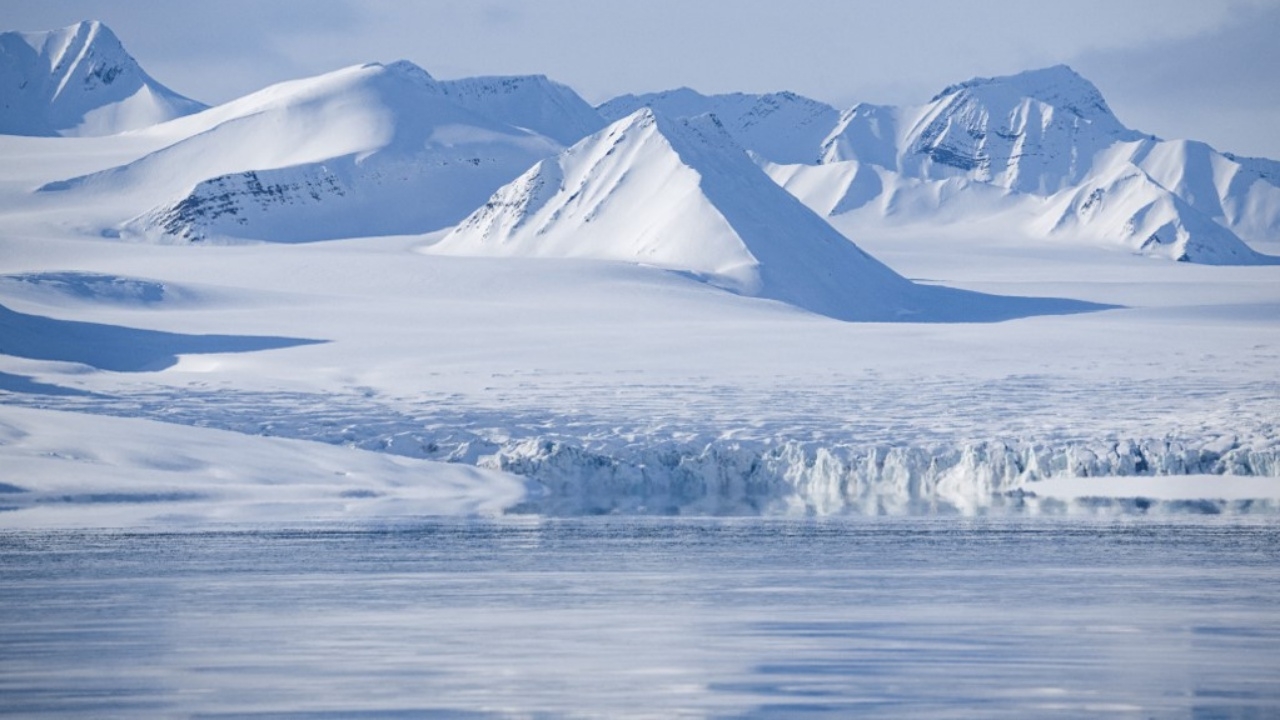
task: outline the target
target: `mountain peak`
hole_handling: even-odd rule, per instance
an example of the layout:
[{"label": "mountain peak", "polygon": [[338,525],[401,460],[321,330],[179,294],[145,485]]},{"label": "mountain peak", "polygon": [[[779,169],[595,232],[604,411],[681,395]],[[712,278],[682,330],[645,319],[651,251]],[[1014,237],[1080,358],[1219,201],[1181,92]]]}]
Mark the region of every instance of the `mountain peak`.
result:
[{"label": "mountain peak", "polygon": [[204,109],[203,105],[173,92],[150,77],[126,50],[114,33],[103,22],[90,20],[44,32],[0,32],[0,86],[5,92],[5,112],[0,118],[0,133],[29,135],[105,135],[143,127]]},{"label": "mountain peak", "polygon": [[1096,86],[1067,65],[1059,64],[1053,66],[1021,72],[1013,75],[975,78],[947,87],[930,101],[935,102],[967,91],[980,93],[995,92],[1010,93],[1040,101],[1055,108],[1092,120],[1103,118],[1119,123]]},{"label": "mountain peak", "polygon": [[499,191],[488,202],[427,251],[434,254],[594,259],[627,262],[673,270],[738,294],[770,298],[843,320],[890,320],[929,314],[927,293],[861,251],[769,179],[734,141],[715,114],[677,119],[643,106],[551,159],[545,160]]},{"label": "mountain peak", "polygon": [[543,136],[503,121],[500,112],[476,112],[450,98],[438,82],[411,62],[355,65],[314,77],[277,84],[177,123],[187,137],[127,164],[60,183],[61,188],[94,192],[127,187],[141,213],[120,228],[128,235],[161,242],[236,239],[301,242],[362,234],[400,234],[429,231],[452,225],[531,164],[558,151],[562,146]]},{"label": "mountain peak", "polygon": [[899,160],[897,169],[909,175],[932,180],[959,176],[1021,192],[1047,195],[1079,182],[1088,171],[1095,153],[1118,142],[1142,139],[1144,137],[1124,127],[1114,116],[1096,87],[1064,64],[1007,76],[975,79],[949,87],[928,104],[902,115],[898,131]]},{"label": "mountain peak", "polygon": [[719,119],[725,131],[742,147],[773,162],[786,163],[809,163],[815,160],[822,140],[839,119],[839,113],[831,106],[791,92],[778,92],[763,94],[734,93],[715,95],[705,95],[686,87],[644,95],[624,95],[603,104],[597,109],[604,118],[611,121],[627,116],[643,107],[652,107],[661,115],[677,118],[685,118],[712,113]]},{"label": "mountain peak", "polygon": [[442,93],[452,101],[472,111],[499,117],[505,122],[534,131],[567,146],[603,127],[606,123],[599,113],[569,87],[540,74],[536,75],[475,77],[436,82]]},{"label": "mountain peak", "polygon": [[[435,83],[434,78],[424,69],[418,65],[408,60],[400,59],[395,61],[382,65],[387,71],[427,83]],[[373,63],[374,67],[379,64]]]},{"label": "mountain peak", "polygon": [[[769,178],[731,137],[715,114],[678,119],[642,107],[554,157],[542,161],[493,195],[484,205],[424,252],[444,255],[584,259],[620,262],[664,269],[737,294],[773,300],[833,318],[851,321],[988,321],[1026,314],[1026,300],[1000,298],[944,288],[915,285],[861,250]],[[1042,301],[1034,301],[1040,312],[1080,311],[1081,307],[1070,303],[1047,311]]]}]

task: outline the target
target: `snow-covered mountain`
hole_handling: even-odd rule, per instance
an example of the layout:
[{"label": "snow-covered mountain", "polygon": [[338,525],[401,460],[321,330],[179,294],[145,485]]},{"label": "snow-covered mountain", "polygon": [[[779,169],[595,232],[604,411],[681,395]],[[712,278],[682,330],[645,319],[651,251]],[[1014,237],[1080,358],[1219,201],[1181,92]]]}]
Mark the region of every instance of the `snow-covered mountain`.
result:
[{"label": "snow-covered mountain", "polygon": [[203,104],[179,95],[151,78],[135,61],[108,27],[97,21],[86,21],[64,28],[42,32],[0,32],[0,133],[23,135],[107,135],[144,127],[205,109]]},{"label": "snow-covered mountain", "polygon": [[743,147],[768,160],[779,163],[813,163],[817,158],[817,148],[839,118],[838,110],[828,105],[790,92],[762,94],[737,93],[705,96],[687,87],[669,91],[639,95],[624,95],[610,100],[597,108],[609,122],[630,115],[640,108],[649,107],[662,114],[677,118],[686,118],[711,113],[718,118],[727,132]]},{"label": "snow-covered mountain", "polygon": [[992,189],[1016,201],[1029,201],[1037,220],[1029,227],[1042,236],[1068,235],[1113,243],[1143,254],[1211,264],[1249,264],[1271,262],[1243,241],[1273,238],[1280,230],[1280,186],[1266,161],[1243,162],[1200,143],[1161,140],[1127,128],[1116,118],[1095,86],[1064,65],[1004,77],[980,78],[948,87],[922,107],[895,107],[860,104],[845,112],[822,144],[818,167],[770,167],[770,174],[822,214],[838,214],[864,208],[905,221],[929,221],[945,205],[952,216],[988,214]]},{"label": "snow-covered mountain", "polygon": [[1174,194],[1191,207],[1249,242],[1272,240],[1280,237],[1280,163],[1271,160],[1239,157],[1217,151],[1205,143],[1187,140],[1157,141],[1149,139],[1134,146],[1127,160],[1155,183]]},{"label": "snow-covered mountain", "polygon": [[550,159],[543,160],[507,186],[425,252],[448,255],[542,258],[580,258],[629,262],[677,271],[739,294],[777,300],[843,320],[896,320],[987,319],[1017,314],[1020,301],[913,284],[867,254],[770,180],[725,130],[714,114],[677,120],[644,107]]},{"label": "snow-covered mountain", "polygon": [[[0,526],[195,528],[206,522],[301,526],[316,520],[416,526],[428,512],[788,514],[1032,512],[1274,512],[1280,507],[1277,345],[1280,267],[1194,267],[1081,247],[1099,242],[1198,261],[1241,262],[1238,237],[1274,239],[1278,162],[1225,155],[1196,142],[1160,142],[1122,127],[1091,86],[1064,69],[963,83],[922,108],[858,107],[844,117],[779,94],[774,113],[763,97],[710,98],[674,93],[607,126],[567,89],[541,77],[438,81],[411,63],[368,64],[274,86],[231,102],[134,131],[102,137],[0,137],[0,507]],[[160,242],[267,240],[222,249],[104,241],[112,233]],[[434,468],[426,461],[465,463],[504,475]],[[1079,481],[1070,505],[1045,484]]]},{"label": "snow-covered mountain", "polygon": [[1080,182],[1097,152],[1118,142],[1139,140],[1142,136],[1121,126],[1096,88],[1064,65],[1007,77],[977,79],[949,87],[923,107],[897,108],[860,104],[845,112],[822,146],[821,155],[824,164],[850,160],[875,164],[913,178],[932,180],[962,177],[1026,193],[1048,194]]},{"label": "snow-covered mountain", "polygon": [[404,61],[385,65],[374,63],[280,84],[156,129],[182,137],[179,141],[124,165],[45,186],[45,192],[109,194],[131,211],[121,218],[124,235],[162,241],[237,238],[292,242],[351,236],[423,232],[454,224],[535,161],[561,149],[552,139],[467,109],[454,102],[424,70]]},{"label": "snow-covered mountain", "polygon": [[30,134],[101,134],[143,128],[166,145],[120,166],[43,185],[79,207],[91,202],[120,214],[93,231],[164,242],[227,239],[255,239],[293,242],[351,236],[426,232],[456,223],[535,162],[644,107],[674,120],[714,113],[722,129],[779,183],[822,216],[852,213],[899,223],[934,224],[1007,215],[1020,235],[1121,247],[1141,254],[1210,264],[1274,263],[1246,244],[1280,236],[1280,164],[1266,159],[1238,158],[1193,141],[1163,141],[1123,126],[1094,85],[1065,66],[958,83],[919,107],[858,105],[845,112],[792,93],[703,95],[686,88],[659,93],[620,96],[594,109],[571,89],[541,76],[483,77],[441,81],[409,62],[364,65],[276,85],[212,109],[176,95],[146,75],[105,25],[87,21],[59,31],[0,34],[0,88],[5,88],[0,132]]},{"label": "snow-covered mountain", "polygon": [[534,131],[567,146],[601,129],[606,123],[603,117],[573,90],[542,75],[526,76],[499,76],[467,78],[436,82],[443,94],[456,104],[482,115],[500,120],[508,124]]},{"label": "snow-covered mountain", "polygon": [[[1240,237],[1246,233],[1259,240],[1278,235],[1280,224],[1280,189],[1244,170],[1204,144],[1181,141],[1164,142],[1148,140],[1133,144],[1124,144],[1101,154],[1090,174],[1081,183],[1049,196],[1031,226],[1050,236],[1065,234],[1080,237],[1099,236],[1111,239],[1144,254],[1207,264],[1275,264],[1279,259],[1257,253]],[[1187,151],[1199,152],[1199,168]]]}]

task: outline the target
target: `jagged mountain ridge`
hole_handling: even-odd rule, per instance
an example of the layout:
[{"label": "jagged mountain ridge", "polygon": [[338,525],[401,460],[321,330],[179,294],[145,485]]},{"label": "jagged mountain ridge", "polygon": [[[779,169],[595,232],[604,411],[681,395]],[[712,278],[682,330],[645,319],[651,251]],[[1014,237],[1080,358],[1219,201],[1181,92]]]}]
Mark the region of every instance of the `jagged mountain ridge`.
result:
[{"label": "jagged mountain ridge", "polygon": [[542,75],[523,76],[488,76],[436,81],[437,85],[448,99],[463,107],[483,115],[496,118],[515,126],[531,130],[550,138],[564,146],[570,145],[604,127],[607,123],[601,115],[568,86],[555,82]]},{"label": "jagged mountain ridge", "polygon": [[[995,208],[1017,207],[1038,217],[1022,227],[1028,234],[1122,247],[1141,254],[1210,264],[1252,264],[1273,262],[1246,243],[1280,236],[1280,173],[1272,161],[1235,158],[1196,142],[1160,140],[1123,126],[1095,85],[1064,65],[1000,77],[977,78],[947,87],[923,106],[910,107],[858,104],[838,116],[813,112],[803,132],[758,123],[740,127],[766,96],[732,95],[706,97],[686,88],[640,96],[621,96],[599,107],[606,118],[643,105],[674,117],[690,117],[710,110],[730,116],[725,129],[763,161],[770,175],[823,216],[856,211],[900,222],[936,223],[939,218],[985,217]],[[830,127],[814,149],[815,127]],[[992,201],[1000,193],[1010,198],[1001,204]]]},{"label": "jagged mountain ridge", "polygon": [[824,141],[821,156],[824,163],[852,160],[871,162],[911,177],[933,181],[960,176],[1025,193],[1048,194],[1081,181],[1094,153],[1118,141],[1133,141],[1141,135],[1125,128],[1112,113],[1097,88],[1064,65],[1006,77],[977,79],[951,86],[920,108],[895,108],[858,105],[842,115],[839,124]]},{"label": "jagged mountain ridge", "polygon": [[1087,309],[1081,305],[1028,298],[1003,298],[912,283],[861,250],[770,180],[713,115],[676,120],[644,107],[556,156],[542,161],[499,191],[484,205],[424,252],[447,255],[542,258],[579,258],[628,262],[674,270],[738,294],[777,300],[836,319],[864,321],[1000,320],[1027,312],[1072,312]]},{"label": "jagged mountain ridge", "polygon": [[[183,116],[200,105],[172,93],[147,77],[104,25],[88,22],[45,33],[5,33],[0,38],[11,80],[24,91],[6,96],[7,109],[48,94],[44,127],[8,130],[41,134],[110,132],[180,116],[159,126],[177,139],[171,148],[104,173],[47,185],[47,189],[114,188],[151,200],[133,207],[125,232],[193,239],[225,234],[233,237],[315,239],[346,233],[420,232],[462,218],[494,188],[521,172],[521,162],[549,155],[625,112],[644,106],[680,118],[714,111],[728,133],[770,169],[770,174],[822,214],[861,212],[928,224],[941,209],[951,218],[988,214],[993,190],[1005,192],[1037,219],[1024,227],[1030,234],[1106,243],[1157,257],[1212,263],[1270,263],[1246,244],[1280,236],[1280,162],[1231,155],[1192,141],[1165,141],[1128,129],[1117,119],[1096,87],[1065,66],[957,83],[918,108],[859,104],[844,113],[794,93],[703,95],[688,89],[615,98],[594,110],[569,88],[537,75],[440,81],[407,62],[384,66],[416,80],[410,94],[434,94],[489,121],[538,134],[550,142],[518,161],[479,147],[499,135],[438,143],[458,151],[423,163],[421,150],[387,146],[386,98],[351,97],[347,114],[321,112],[264,141],[249,115],[279,113],[283,104],[322,105],[328,75],[278,85],[225,105]],[[476,190],[453,193],[455,172],[469,165]],[[400,207],[435,205],[415,213],[361,210],[382,203]],[[5,122],[30,125],[33,113],[5,113]]]},{"label": "jagged mountain ridge", "polygon": [[147,75],[108,27],[97,21],[85,21],[64,28],[42,32],[0,32],[0,133],[38,136],[61,135],[107,135],[141,128],[206,109],[205,105],[174,92]]},{"label": "jagged mountain ridge", "polygon": [[709,113],[716,115],[725,129],[742,147],[770,161],[782,163],[812,163],[817,157],[817,145],[829,132],[840,115],[832,106],[789,92],[758,94],[736,93],[706,96],[687,87],[669,91],[639,95],[622,95],[603,104],[596,108],[605,119],[614,121],[631,114],[642,107],[650,107],[660,113],[676,117],[692,117]]},{"label": "jagged mountain ridge", "polygon": [[1254,264],[1274,261],[1252,250],[1243,239],[1272,239],[1280,230],[1280,187],[1266,176],[1267,162],[1242,163],[1201,143],[1161,140],[1127,128],[1116,118],[1095,86],[1064,65],[1005,77],[982,78],[951,86],[923,106],[902,108],[861,104],[847,110],[822,144],[820,164],[809,167],[770,167],[770,174],[823,214],[838,214],[865,208],[886,215],[910,215],[906,208],[919,212],[923,222],[945,202],[954,214],[985,213],[989,204],[975,199],[994,188],[1018,198],[1044,202],[1032,229],[1038,233],[1098,239],[1147,255],[1212,264]]}]

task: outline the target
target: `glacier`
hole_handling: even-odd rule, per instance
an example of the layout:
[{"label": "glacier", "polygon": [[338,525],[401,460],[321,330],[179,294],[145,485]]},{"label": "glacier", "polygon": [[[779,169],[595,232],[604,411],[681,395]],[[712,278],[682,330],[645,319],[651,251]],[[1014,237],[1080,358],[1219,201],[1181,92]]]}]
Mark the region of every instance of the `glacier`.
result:
[{"label": "glacier", "polygon": [[[571,88],[540,74],[442,79],[407,61],[361,63],[274,85],[208,109],[153,86],[105,27],[91,22],[45,33],[0,33],[0,107],[22,111],[0,117],[0,630],[0,690],[7,713],[26,716],[294,716],[948,716],[1277,715],[1280,621],[1280,164],[1126,128],[1094,86],[1065,65],[956,83],[915,108],[860,104],[847,111],[788,92],[705,95],[687,88],[589,104]],[[469,6],[453,16],[503,44],[525,24]],[[647,74],[667,58],[615,56]],[[732,30],[715,10],[693,14]]]},{"label": "glacier", "polygon": [[[0,278],[0,468],[31,468],[0,477],[0,522],[84,523],[114,507],[124,522],[197,523],[244,518],[292,520],[473,513],[727,515],[1273,513],[1276,507],[1280,290],[1274,260],[1280,203],[1275,161],[1224,154],[1200,142],[1159,140],[1123,125],[1093,85],[1065,66],[960,82],[915,108],[860,104],[846,111],[791,93],[703,95],[687,88],[589,105],[570,88],[538,74],[444,80],[404,61],[362,64],[275,85],[211,108],[175,111],[120,135],[58,130],[59,138],[0,133]],[[313,446],[320,461],[291,483],[270,453],[297,460]],[[358,472],[386,470],[386,480],[342,484],[343,458]],[[108,38],[104,26],[80,25],[47,37],[90,36]],[[107,96],[106,115],[129,101]],[[38,63],[14,72],[48,76]],[[72,497],[60,521],[56,498]]]},{"label": "glacier", "polygon": [[[783,515],[824,516],[832,515],[983,514],[1007,511],[1049,515],[1071,511],[1070,502],[1036,496],[1037,481],[1061,477],[1109,477],[1191,475],[1280,477],[1280,448],[1257,449],[1165,439],[1101,442],[1094,445],[1050,446],[1027,442],[992,441],[955,447],[856,446],[790,442],[776,446],[754,446],[737,442],[714,442],[701,447],[648,447],[618,456],[536,438],[504,447],[481,459],[480,466],[526,476],[538,482],[543,490],[513,510],[555,515],[604,514]],[[1217,499],[1212,480],[1200,486],[1204,497],[1185,504],[1193,512],[1276,512],[1280,503],[1266,499],[1249,499],[1239,502]],[[1096,484],[1098,506],[1126,507],[1106,483]],[[1155,512],[1177,509],[1178,503],[1142,507],[1142,498],[1127,499],[1136,507]]]},{"label": "glacier", "polygon": [[[190,390],[176,396],[162,388],[118,397],[42,391],[7,394],[11,406],[146,419],[231,432],[251,443],[262,437],[298,440],[411,459],[475,467],[524,482],[524,490],[491,507],[505,513],[572,516],[604,514],[754,516],[1069,514],[1280,513],[1280,432],[1268,416],[1276,386],[1241,387],[1229,394],[1255,396],[1252,405],[1234,405],[1235,419],[1218,426],[1151,436],[1137,435],[1147,423],[1140,414],[1103,435],[1074,424],[1036,434],[1020,434],[995,427],[982,408],[950,418],[960,432],[930,419],[929,405],[903,429],[890,417],[868,418],[856,430],[840,427],[838,417],[879,408],[903,407],[898,388],[886,388],[881,397],[863,397],[854,405],[781,407],[767,395],[755,398],[774,410],[731,432],[707,418],[652,417],[647,427],[610,402],[572,412],[556,408],[549,396],[546,407],[484,407],[444,396],[427,405],[390,402],[361,395],[264,394]],[[1100,406],[1062,404],[1041,413],[1069,423],[1080,422],[1100,411],[1118,417],[1133,399],[1120,392]],[[1001,402],[1012,412],[1036,413],[1034,396],[1019,397],[1016,382],[992,385],[1011,395]],[[944,403],[978,395],[979,387],[942,385],[926,388]],[[1188,483],[1167,497],[1147,486],[1135,491],[1125,481],[1139,478]],[[727,407],[736,406],[735,393],[721,388]],[[1063,494],[1058,486],[1074,479],[1073,491]],[[200,486],[216,491],[218,482]]]}]

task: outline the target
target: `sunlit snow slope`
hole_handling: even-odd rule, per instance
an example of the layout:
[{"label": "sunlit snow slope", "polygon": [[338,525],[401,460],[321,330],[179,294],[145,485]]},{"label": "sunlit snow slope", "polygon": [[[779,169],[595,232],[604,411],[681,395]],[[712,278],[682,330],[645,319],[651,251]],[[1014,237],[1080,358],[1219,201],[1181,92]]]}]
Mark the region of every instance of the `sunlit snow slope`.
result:
[{"label": "sunlit snow slope", "polygon": [[771,166],[770,174],[822,214],[840,214],[858,210],[902,222],[927,223],[938,216],[980,218],[1015,208],[1025,219],[1021,229],[1043,237],[1103,242],[1146,255],[1207,264],[1265,264],[1277,261],[1254,250],[1244,241],[1274,240],[1280,232],[1280,184],[1263,163],[1240,161],[1198,142],[1160,140],[1123,127],[1095,86],[1064,65],[1005,77],[981,78],[949,87],[924,106],[902,108],[861,104],[847,110],[822,144],[819,166]]},{"label": "sunlit snow slope", "polygon": [[762,94],[735,93],[706,96],[687,87],[665,92],[619,96],[599,106],[599,113],[611,122],[624,117],[643,107],[650,107],[660,114],[678,118],[686,118],[710,113],[719,118],[725,129],[742,147],[770,161],[781,163],[810,163],[816,160],[818,146],[839,118],[839,112],[829,105],[789,92]]},{"label": "sunlit snow slope", "polygon": [[128,212],[119,230],[127,236],[163,241],[194,241],[239,238],[291,242],[361,235],[421,232],[453,224],[528,165],[560,148],[547,137],[477,114],[448,100],[427,73],[410,63],[351,67],[314,78],[284,83],[155,130],[186,137],[127,164],[43,187],[43,193],[63,193],[72,204],[82,195],[106,196]]},{"label": "sunlit snow slope", "polygon": [[476,77],[436,82],[445,96],[458,105],[478,113],[546,136],[565,146],[570,145],[602,128],[607,122],[572,89],[541,75],[528,76],[500,76]]},{"label": "sunlit snow slope", "polygon": [[796,97],[661,95],[644,101],[608,125],[568,89],[538,76],[438,81],[410,63],[368,64],[274,86],[217,107],[112,136],[42,137],[0,133],[0,527],[203,526],[212,523],[388,522],[438,513],[834,515],[860,513],[1275,513],[1280,507],[1280,268],[1240,254],[1240,237],[1276,253],[1272,210],[1280,163],[1218,153],[1194,142],[1160,142],[1124,129],[1089,85],[1064,68],[960,84],[921,109],[860,107],[844,118]]},{"label": "sunlit snow slope", "polygon": [[1027,314],[1082,311],[1087,305],[1062,301],[1002,298],[913,284],[859,249],[770,180],[710,115],[680,120],[668,119],[645,107],[551,159],[544,160],[494,195],[488,202],[426,251],[437,254],[540,258],[582,258],[631,262],[684,272],[736,293],[777,300],[838,319],[891,321],[994,320]]}]

